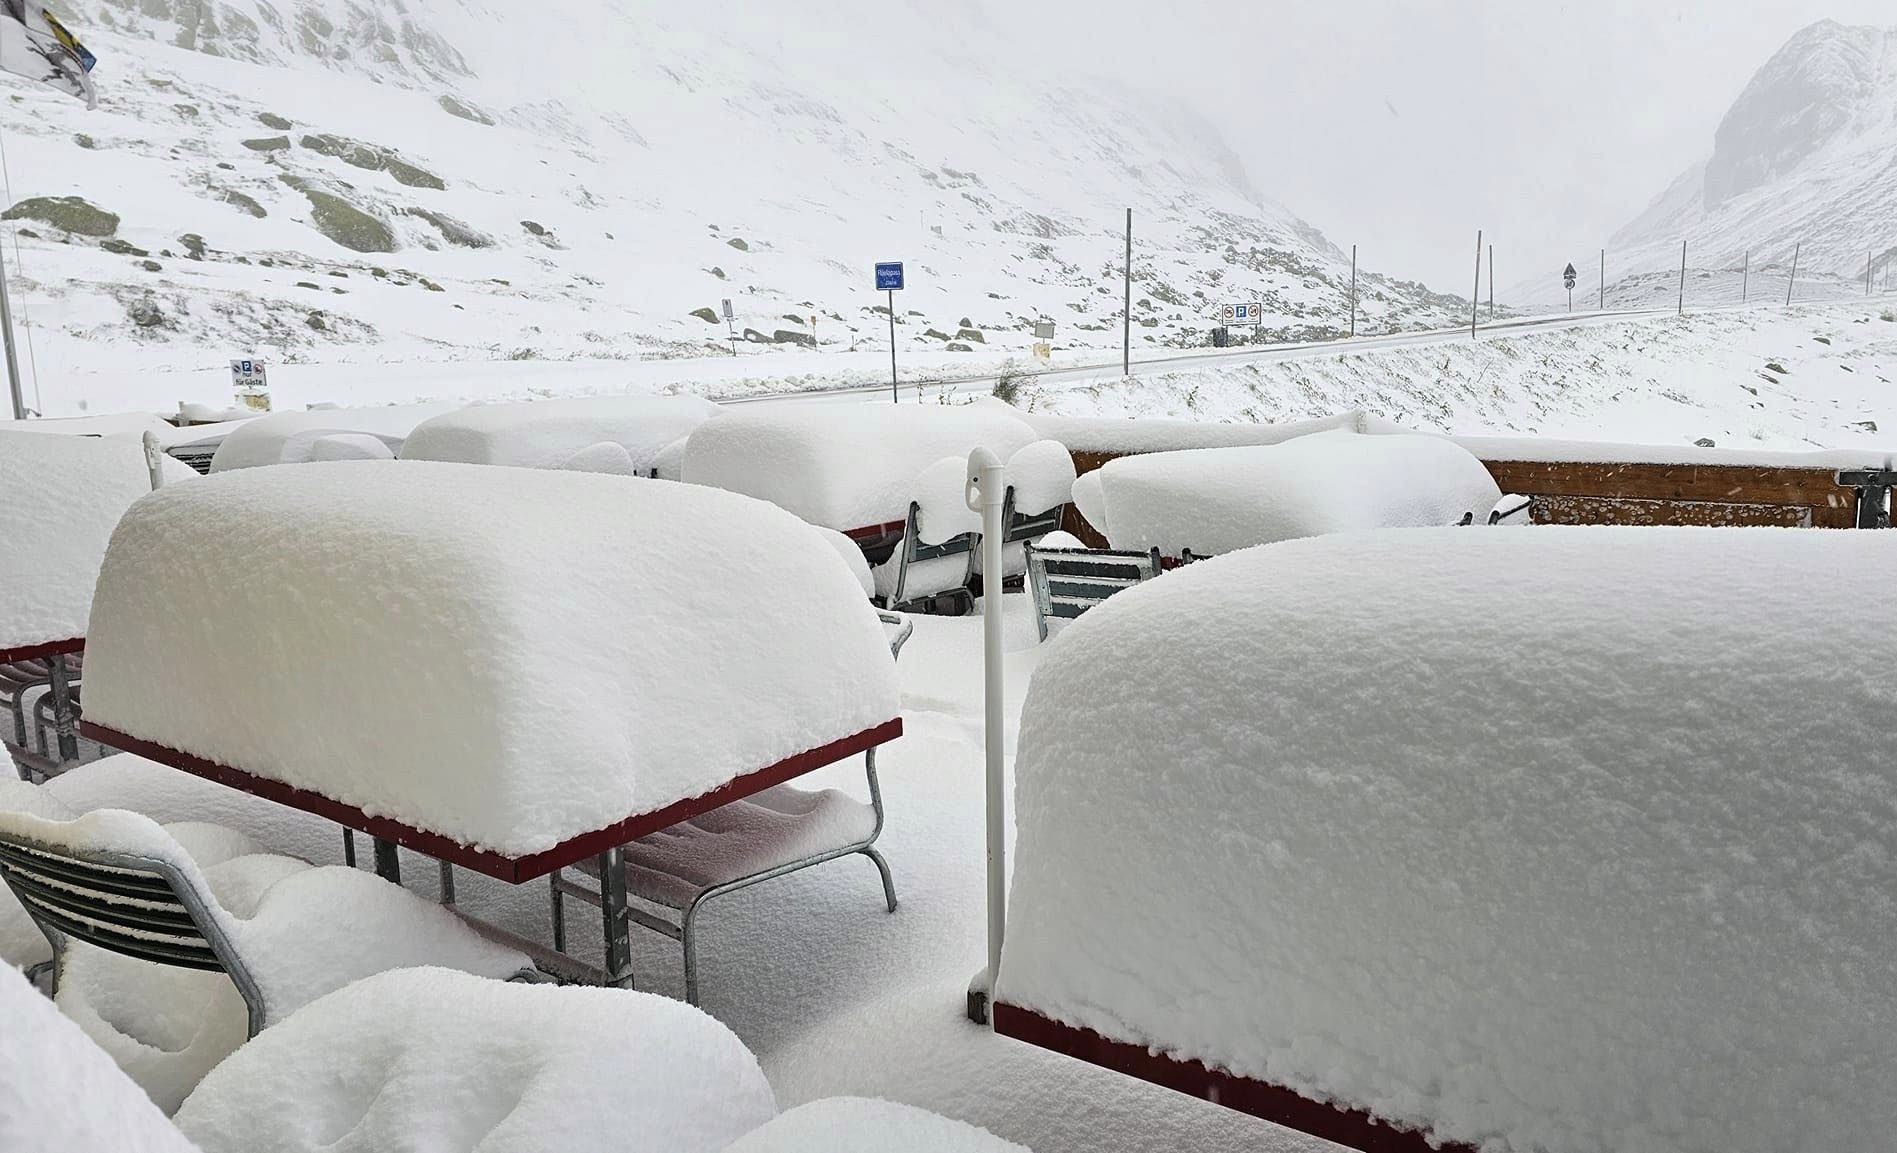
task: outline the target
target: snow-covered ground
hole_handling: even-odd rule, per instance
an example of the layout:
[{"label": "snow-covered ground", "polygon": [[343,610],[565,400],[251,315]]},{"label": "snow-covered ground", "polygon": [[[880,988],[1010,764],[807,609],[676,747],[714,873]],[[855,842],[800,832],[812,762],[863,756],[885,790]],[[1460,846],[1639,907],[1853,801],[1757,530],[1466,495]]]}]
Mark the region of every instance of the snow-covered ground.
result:
[{"label": "snow-covered ground", "polygon": [[1219,367],[1027,386],[1018,403],[1035,411],[1067,415],[1162,416],[1208,421],[1279,422],[1360,409],[1410,427],[1466,434],[1512,432],[1565,439],[1682,445],[1709,439],[1719,446],[1782,449],[1882,447],[1891,444],[1897,421],[1897,298],[1782,308],[1770,306],[1580,324],[1570,327],[1364,351],[1261,357]]}]

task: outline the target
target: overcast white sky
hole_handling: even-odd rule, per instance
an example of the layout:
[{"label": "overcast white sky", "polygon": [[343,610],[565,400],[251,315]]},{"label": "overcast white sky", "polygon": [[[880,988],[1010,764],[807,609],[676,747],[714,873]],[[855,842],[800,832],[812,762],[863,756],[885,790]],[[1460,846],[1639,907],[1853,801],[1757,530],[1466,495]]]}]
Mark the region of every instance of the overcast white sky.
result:
[{"label": "overcast white sky", "polygon": [[1796,30],[1826,17],[1849,23],[1897,26],[1897,7],[1888,0],[1258,0],[1249,3],[1019,0],[997,10],[998,22],[1045,53],[1051,65],[1117,72],[1152,88],[1174,92],[1217,117],[1261,192],[1286,204],[1346,249],[1356,242],[1367,266],[1467,295],[1472,286],[1475,229],[1484,228],[1496,246],[1497,280],[1504,289],[1531,275],[1555,275],[1566,260],[1589,264],[1608,236],[1635,216],[1688,165],[1709,155],[1717,123],[1752,75]]}]

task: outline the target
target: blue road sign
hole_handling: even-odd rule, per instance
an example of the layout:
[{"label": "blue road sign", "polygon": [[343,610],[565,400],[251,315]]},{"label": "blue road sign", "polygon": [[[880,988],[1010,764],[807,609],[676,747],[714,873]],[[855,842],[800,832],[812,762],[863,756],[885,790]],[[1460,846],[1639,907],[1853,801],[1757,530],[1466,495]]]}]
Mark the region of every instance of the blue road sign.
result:
[{"label": "blue road sign", "polygon": [[876,289],[880,291],[904,290],[904,270],[902,262],[879,262],[875,266]]}]

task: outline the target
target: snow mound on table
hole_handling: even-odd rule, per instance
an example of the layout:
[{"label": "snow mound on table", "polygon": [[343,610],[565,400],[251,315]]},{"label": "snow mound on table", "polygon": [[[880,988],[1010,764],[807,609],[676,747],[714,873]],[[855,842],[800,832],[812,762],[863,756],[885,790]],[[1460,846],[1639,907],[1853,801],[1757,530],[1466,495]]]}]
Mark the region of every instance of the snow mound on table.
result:
[{"label": "snow mound on table", "polygon": [[1003,459],[1038,438],[1034,431],[1003,406],[865,406],[788,406],[734,411],[693,431],[688,442],[682,478],[689,483],[721,488],[771,501],[808,521],[843,531],[904,520],[920,472],[944,456],[966,457],[971,448],[984,444]]},{"label": "snow mound on table", "polygon": [[391,972],[341,989],[259,1035],[212,1072],[177,1114],[177,1126],[207,1153],[289,1153],[320,1148],[336,1153],[375,1153],[391,1149],[506,1150],[510,1153],[622,1153],[629,1149],[714,1153],[775,1114],[774,1097],[754,1058],[728,1029],[696,1008],[650,994],[622,990],[492,982],[434,969]]},{"label": "snow mound on table", "polygon": [[605,441],[576,452],[558,466],[565,470],[631,477],[638,474],[631,456],[623,446],[615,442]]},{"label": "snow mound on table", "polygon": [[395,458],[395,453],[386,439],[367,433],[338,433],[318,437],[310,443],[309,460],[313,462],[351,460],[386,460]]},{"label": "snow mound on table", "polygon": [[1449,1138],[1549,1153],[1635,1148],[1689,1152],[1877,1148],[1897,1129],[1896,1064],[1897,880],[1888,725],[1897,691],[1861,671],[1897,633],[1897,604],[1855,593],[1897,577],[1897,538],[1881,533],[1760,529],[1540,528],[1528,533],[1443,529],[1354,534],[1271,545],[1195,565],[1116,596],[1075,623],[1046,654],[1028,688],[1017,751],[1017,855],[998,998],[1074,1025],[1358,1105]]},{"label": "snow mound on table", "polygon": [[1024,1147],[1001,1139],[977,1127],[905,1105],[865,1098],[828,1098],[791,1109],[729,1146],[725,1153],[1027,1153]]},{"label": "snow mound on table", "polygon": [[575,454],[606,441],[625,449],[636,472],[649,472],[664,448],[720,414],[721,408],[699,396],[683,395],[586,397],[471,406],[433,418],[417,427],[402,447],[403,458],[548,469],[563,467]]},{"label": "snow mound on table", "polygon": [[163,438],[178,431],[154,413],[139,412],[80,417],[44,418],[0,424],[0,431],[94,437],[128,438],[136,442],[148,431]]},{"label": "snow mound on table", "polygon": [[655,458],[653,464],[657,479],[682,482],[685,458],[689,437],[681,437],[664,447]]},{"label": "snow mound on table", "polygon": [[212,473],[263,466],[309,462],[317,442],[334,435],[367,434],[383,441],[392,451],[399,451],[407,435],[421,422],[456,409],[460,405],[439,403],[350,409],[341,408],[277,412],[248,421],[222,438],[211,463]]},{"label": "snow mound on table", "polygon": [[124,511],[139,497],[151,491],[151,478],[140,441],[135,438],[33,435],[0,429],[0,568],[0,650],[84,638],[95,579],[111,533]]},{"label": "snow mound on table", "polygon": [[[87,719],[136,737],[304,789],[483,848],[520,857],[716,788],[737,777],[886,723],[900,711],[893,667],[880,626],[846,564],[809,527],[770,505],[710,489],[574,473],[403,461],[248,470],[154,493],[127,514],[102,569],[86,668]],[[151,668],[190,667],[191,677],[152,678]]]},{"label": "snow mound on table", "polygon": [[112,1153],[197,1153],[194,1147],[132,1081],[72,1023],[9,965],[0,965],[0,1019],[6,1022],[5,1044],[0,1044],[0,1147],[12,1153],[73,1153],[108,1150]]},{"label": "snow mound on table", "polygon": [[1196,450],[1122,457],[1100,468],[1107,536],[1114,548],[1143,551],[1157,546],[1164,555],[1215,555],[1259,544],[1361,529],[1453,525],[1469,513],[1484,522],[1502,494],[1481,460],[1445,438],[1415,434],[1365,435],[1332,430],[1268,446]]}]

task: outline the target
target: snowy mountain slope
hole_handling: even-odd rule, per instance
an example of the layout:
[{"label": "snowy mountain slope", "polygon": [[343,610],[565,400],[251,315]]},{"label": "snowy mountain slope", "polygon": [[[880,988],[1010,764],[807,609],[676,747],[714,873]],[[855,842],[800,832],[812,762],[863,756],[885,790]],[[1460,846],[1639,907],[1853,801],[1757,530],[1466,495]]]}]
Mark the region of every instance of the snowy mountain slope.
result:
[{"label": "snowy mountain slope", "polygon": [[1414,428],[1465,434],[1519,433],[1574,440],[1683,445],[1710,438],[1719,448],[1888,448],[1897,425],[1897,312],[1886,302],[1738,309],[1665,317],[1593,322],[1577,326],[1368,351],[1302,356],[1079,385],[1031,388],[1019,404],[1064,415],[1140,416],[1273,423],[1362,409]]},{"label": "snowy mountain slope", "polygon": [[1868,256],[1881,263],[1897,255],[1897,28],[1854,27],[1824,20],[1797,33],[1754,76],[1716,129],[1711,157],[1690,167],[1638,217],[1608,241],[1611,256],[1621,267],[1645,272],[1677,267],[1680,241],[1687,240],[1693,268],[1739,270],[1749,248],[1752,269],[1773,268],[1783,280],[1797,245],[1800,272],[1862,288]]},{"label": "snowy mountain slope", "polygon": [[[13,82],[0,105],[24,250],[15,281],[31,320],[42,411],[72,412],[89,373],[212,367],[237,354],[288,362],[704,356],[727,348],[719,301],[732,299],[738,337],[760,347],[875,348],[889,333],[868,267],[876,260],[906,260],[910,287],[896,298],[900,344],[919,353],[1025,343],[1036,319],[1058,322],[1057,347],[1117,346],[1124,209],[1135,210],[1135,343],[1144,348],[1203,342],[1217,303],[1263,301],[1266,336],[1305,337],[1336,330],[1347,312],[1348,255],[1254,190],[1215,129],[1181,109],[1127,90],[1067,85],[1014,54],[1005,27],[979,7],[833,0],[728,11],[620,0],[549,0],[531,12],[481,0],[410,0],[384,9],[346,0],[68,0],[72,21],[100,58],[98,111]],[[1385,329],[1443,322],[1463,307],[1418,285],[1362,273],[1360,326]]]}]

